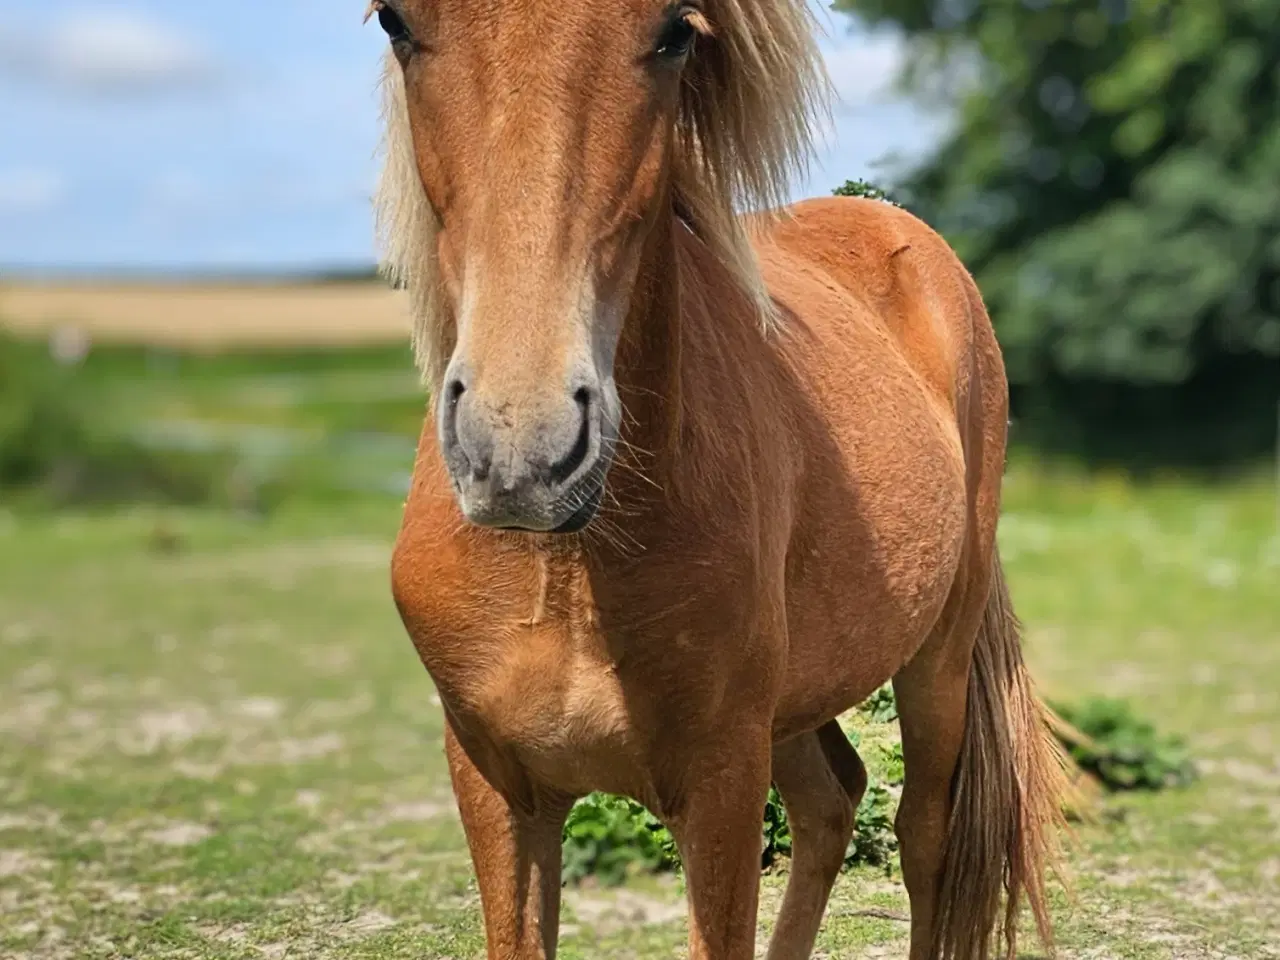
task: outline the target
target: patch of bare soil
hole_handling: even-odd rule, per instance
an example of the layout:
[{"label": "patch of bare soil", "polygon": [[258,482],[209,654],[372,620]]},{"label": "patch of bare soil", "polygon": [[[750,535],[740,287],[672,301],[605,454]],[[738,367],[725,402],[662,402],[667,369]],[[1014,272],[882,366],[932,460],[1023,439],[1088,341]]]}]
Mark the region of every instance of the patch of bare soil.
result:
[{"label": "patch of bare soil", "polygon": [[[687,913],[686,900],[673,894],[669,900],[626,888],[614,890],[571,890],[565,892],[565,902],[581,925],[588,926],[601,935],[608,935],[628,928],[669,923],[683,918]],[[570,932],[562,928],[562,933]]]}]

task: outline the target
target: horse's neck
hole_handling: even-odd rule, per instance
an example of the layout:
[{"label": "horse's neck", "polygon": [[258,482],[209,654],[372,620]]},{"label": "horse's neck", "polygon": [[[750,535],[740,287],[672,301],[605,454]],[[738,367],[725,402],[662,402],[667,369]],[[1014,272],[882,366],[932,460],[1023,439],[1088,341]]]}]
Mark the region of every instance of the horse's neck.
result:
[{"label": "horse's neck", "polygon": [[681,258],[676,231],[686,229],[673,220],[670,224],[658,224],[646,244],[615,364],[615,377],[624,412],[619,428],[624,447],[620,456],[643,461],[632,466],[642,467],[651,480],[653,471],[669,468],[678,451],[682,389],[681,348],[683,335]]},{"label": "horse's neck", "polygon": [[617,484],[639,484],[633,494],[651,500],[660,485],[669,498],[682,487],[681,476],[691,470],[704,478],[714,472],[717,423],[708,421],[706,411],[724,406],[714,393],[743,370],[726,370],[726,352],[732,352],[743,362],[747,351],[725,351],[725,341],[756,336],[756,323],[749,300],[737,287],[730,273],[686,224],[673,217],[667,226],[655,230],[642,264],[614,370],[624,408],[620,457],[642,470],[623,469],[615,474]]}]

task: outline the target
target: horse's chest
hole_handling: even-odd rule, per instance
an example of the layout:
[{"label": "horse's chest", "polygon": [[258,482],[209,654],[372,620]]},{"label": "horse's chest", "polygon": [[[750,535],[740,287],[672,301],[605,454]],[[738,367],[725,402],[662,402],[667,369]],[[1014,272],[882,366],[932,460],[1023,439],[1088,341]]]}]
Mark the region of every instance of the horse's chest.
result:
[{"label": "horse's chest", "polygon": [[562,638],[533,634],[505,644],[486,664],[442,679],[442,693],[460,722],[508,755],[512,755],[539,781],[573,793],[612,787],[616,793],[625,791],[638,761],[637,740],[620,681],[612,666],[565,644]]},{"label": "horse's chest", "polygon": [[522,649],[512,650],[478,687],[474,703],[475,714],[494,738],[515,749],[529,766],[559,780],[588,774],[604,758],[624,756],[629,750],[632,732],[619,679],[609,666],[576,653],[540,649],[536,643]]},{"label": "horse's chest", "polygon": [[591,789],[619,781],[619,771],[635,761],[634,733],[621,680],[596,620],[589,582],[583,572],[566,561],[562,566],[534,555],[504,568],[469,564],[464,571],[449,550],[428,553],[412,548],[403,535],[393,576],[402,619],[444,702],[459,723],[507,754],[514,754],[539,780],[566,790]]}]

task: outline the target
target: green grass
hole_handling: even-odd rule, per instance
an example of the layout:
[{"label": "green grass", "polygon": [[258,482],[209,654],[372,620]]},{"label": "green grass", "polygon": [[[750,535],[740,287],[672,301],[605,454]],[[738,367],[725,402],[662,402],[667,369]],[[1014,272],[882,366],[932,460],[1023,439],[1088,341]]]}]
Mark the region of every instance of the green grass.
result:
[{"label": "green grass", "polygon": [[[341,499],[295,496],[265,518],[177,508],[59,513],[0,511],[0,955],[7,958],[477,957],[483,950],[478,900],[444,765],[438,704],[392,607],[386,567],[401,508],[397,498],[351,494]],[[1116,795],[1098,824],[1080,827],[1071,861],[1077,900],[1058,896],[1062,954],[1068,957],[1280,957],[1280,540],[1276,539],[1274,490],[1261,478],[1218,487],[1173,480],[1142,486],[1019,462],[1010,471],[1001,537],[1017,607],[1028,627],[1028,652],[1046,693],[1065,702],[1100,694],[1128,699],[1162,731],[1185,737],[1203,775],[1187,789]],[[331,436],[361,422],[404,444],[386,465],[405,471],[421,405],[403,358],[376,357],[351,368],[327,361],[191,360],[141,377],[143,359],[116,354],[95,368],[142,417],[280,424]],[[657,957],[680,955],[685,931],[678,880],[640,876],[619,890],[579,889],[567,894],[563,957]],[[841,878],[818,948],[828,957],[903,955],[906,901],[896,869],[857,868]],[[851,712],[871,772],[891,781],[894,723]],[[769,928],[786,875],[781,868],[763,878],[762,934]],[[351,383],[345,415],[323,411]],[[381,412],[362,408],[382,389],[393,398]]]}]

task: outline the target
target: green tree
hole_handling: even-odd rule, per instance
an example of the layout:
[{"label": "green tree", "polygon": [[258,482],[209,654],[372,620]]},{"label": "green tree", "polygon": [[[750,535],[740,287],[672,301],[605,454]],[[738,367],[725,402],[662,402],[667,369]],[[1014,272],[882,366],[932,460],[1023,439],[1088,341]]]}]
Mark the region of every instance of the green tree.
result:
[{"label": "green tree", "polygon": [[906,34],[913,52],[902,83],[915,96],[945,99],[956,113],[955,129],[930,158],[903,178],[899,199],[945,234],[978,278],[1006,352],[1017,415],[1028,438],[1096,455],[1129,459],[1222,461],[1260,453],[1274,442],[1280,390],[1280,0],[837,0],[836,8]]}]

